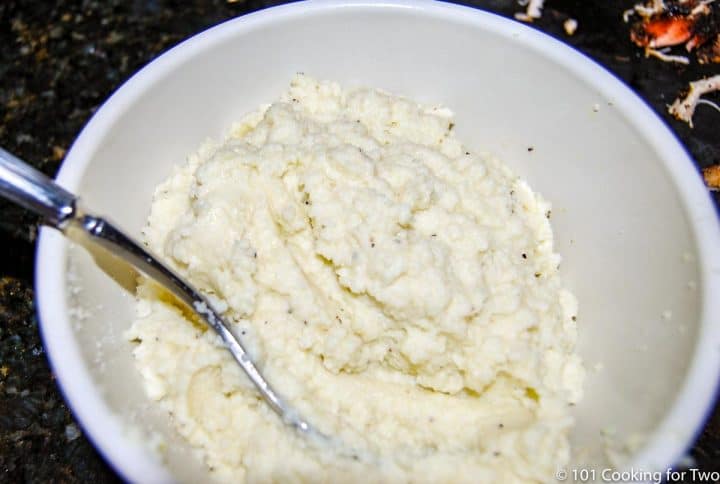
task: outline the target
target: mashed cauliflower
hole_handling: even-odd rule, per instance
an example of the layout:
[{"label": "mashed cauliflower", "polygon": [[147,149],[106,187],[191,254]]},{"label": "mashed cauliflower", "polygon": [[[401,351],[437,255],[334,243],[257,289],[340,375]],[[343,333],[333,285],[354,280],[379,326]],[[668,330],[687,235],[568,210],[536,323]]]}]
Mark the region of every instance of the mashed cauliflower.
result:
[{"label": "mashed cauliflower", "polygon": [[498,160],[469,151],[454,137],[451,113],[373,89],[349,89],[298,74],[284,97],[240,121],[222,143],[208,142],[157,189],[144,236],[149,247],[205,293],[230,324],[278,393],[319,429],[371,458],[347,459],[292,432],[262,400],[215,334],[146,280],[138,288],[137,319],[128,334],[149,395],[168,411],[179,433],[200,449],[213,476],[223,482],[552,482],[556,468],[569,460],[569,406],[580,400],[583,370],[575,351],[577,303],[560,281],[547,203]]}]

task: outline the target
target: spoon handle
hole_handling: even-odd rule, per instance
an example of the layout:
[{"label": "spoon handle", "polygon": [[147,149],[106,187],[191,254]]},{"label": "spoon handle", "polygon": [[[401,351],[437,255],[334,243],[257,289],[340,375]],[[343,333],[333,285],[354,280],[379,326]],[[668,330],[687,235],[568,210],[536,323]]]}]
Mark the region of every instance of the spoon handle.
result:
[{"label": "spoon handle", "polygon": [[73,194],[65,190],[45,175],[0,147],[0,195],[41,216],[45,224],[60,228],[75,214],[76,198]]},{"label": "spoon handle", "polygon": [[41,216],[45,224],[50,225],[67,234],[77,228],[92,241],[132,265],[167,289],[196,313],[219,335],[229,351],[269,405],[288,425],[306,433],[314,432],[313,428],[293,409],[286,406],[283,401],[264,378],[249,356],[241,343],[233,334],[223,319],[212,307],[204,296],[139,244],[104,219],[87,213],[78,206],[77,197],[61,187],[45,175],[6,151],[0,148],[0,195]]}]

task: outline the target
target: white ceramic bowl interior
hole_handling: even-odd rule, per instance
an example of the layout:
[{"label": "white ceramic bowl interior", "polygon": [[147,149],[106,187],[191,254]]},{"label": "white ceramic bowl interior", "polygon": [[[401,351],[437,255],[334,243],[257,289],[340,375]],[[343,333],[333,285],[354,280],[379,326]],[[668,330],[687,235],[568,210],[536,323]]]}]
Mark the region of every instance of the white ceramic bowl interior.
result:
[{"label": "white ceramic bowl interior", "polygon": [[[110,217],[138,238],[149,209],[153,188],[208,137],[220,138],[231,123],[245,113],[276,98],[297,71],[347,84],[379,87],[428,103],[441,103],[455,110],[458,135],[474,149],[496,153],[553,203],[552,220],[565,279],[580,300],[579,348],[588,368],[585,399],[575,410],[577,425],[572,436],[575,467],[607,467],[607,456],[626,444],[631,455],[627,465],[639,469],[665,469],[684,454],[712,402],[719,370],[720,238],[716,214],[689,157],[665,125],[627,87],[578,52],[523,25],[471,9],[444,4],[394,1],[289,5],[238,18],[200,34],[163,55],[132,78],[97,113],[70,150],[58,177],[59,183],[80,194],[87,206]],[[121,335],[133,320],[133,296],[123,269],[101,270],[83,250],[72,248],[60,234],[46,228],[39,239],[37,289],[44,342],[62,390],[86,432],[115,468],[133,482],[200,481],[206,476],[199,458],[174,434],[164,414],[149,404],[132,361],[130,345]],[[161,458],[140,443],[158,444],[160,435],[166,443]]]}]

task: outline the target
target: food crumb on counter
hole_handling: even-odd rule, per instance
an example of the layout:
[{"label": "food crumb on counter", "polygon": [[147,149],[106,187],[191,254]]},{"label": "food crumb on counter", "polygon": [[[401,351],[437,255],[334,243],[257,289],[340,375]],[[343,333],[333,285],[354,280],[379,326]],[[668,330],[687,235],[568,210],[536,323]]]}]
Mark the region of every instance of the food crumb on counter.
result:
[{"label": "food crumb on counter", "polygon": [[544,3],[544,0],[519,0],[519,4],[522,6],[526,6],[525,12],[519,12],[515,14],[515,19],[525,22],[531,22],[535,19],[538,19],[542,17],[542,11]]},{"label": "food crumb on counter", "polygon": [[720,9],[714,0],[652,0],[652,2],[641,2],[623,13],[623,19],[627,24],[632,17],[638,17],[630,26],[630,40],[638,46],[646,50],[646,56],[652,55],[666,62],[675,62],[690,63],[686,56],[673,56],[654,49],[684,46],[686,52],[696,52],[697,61],[702,64],[720,62]]},{"label": "food crumb on counter", "polygon": [[570,36],[574,35],[578,27],[578,23],[576,19],[570,18],[569,18],[564,21],[563,26],[565,33],[569,36]]},{"label": "food crumb on counter", "polygon": [[692,119],[695,111],[698,104],[705,104],[719,111],[720,107],[717,104],[702,98],[703,95],[720,90],[720,74],[715,76],[691,82],[685,95],[677,98],[674,102],[668,109],[669,113],[673,115],[676,119],[687,122],[692,129],[693,123]]},{"label": "food crumb on counter", "polygon": [[704,180],[709,189],[714,191],[720,190],[720,164],[716,164],[705,168],[702,171]]},{"label": "food crumb on counter", "polygon": [[658,50],[650,47],[646,47],[644,52],[646,57],[654,57],[659,59],[665,62],[672,62],[685,65],[689,64],[689,60],[687,56],[681,55],[671,55],[666,53],[667,49]]}]

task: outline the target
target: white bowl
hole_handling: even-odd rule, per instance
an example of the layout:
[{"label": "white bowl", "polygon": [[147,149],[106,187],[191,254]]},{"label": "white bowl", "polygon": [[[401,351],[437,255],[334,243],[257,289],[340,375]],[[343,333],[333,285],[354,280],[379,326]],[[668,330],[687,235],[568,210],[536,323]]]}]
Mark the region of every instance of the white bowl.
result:
[{"label": "white bowl", "polygon": [[[682,456],[698,431],[712,402],[720,366],[720,234],[715,211],[689,156],[662,121],[620,81],[576,51],[523,25],[486,13],[450,4],[396,1],[372,2],[293,4],[238,18],[197,35],[155,60],[119,89],[94,116],[71,149],[58,176],[59,183],[80,194],[88,207],[110,216],[138,238],[149,209],[153,188],[208,137],[220,137],[232,121],[282,92],[295,72],[303,71],[316,77],[382,88],[428,103],[442,103],[454,109],[460,138],[476,149],[495,152],[554,204],[552,220],[566,280],[580,300],[579,349],[589,369],[584,402],[576,408],[574,468],[607,467],[602,429],[616,429],[615,444],[629,438],[640,445],[626,465],[637,470],[664,470]],[[72,248],[60,234],[45,228],[40,236],[36,281],[42,332],[48,355],[63,391],[81,425],[110,463],[131,481],[202,480],[204,471],[199,458],[176,437],[162,412],[149,405],[122,333],[133,320],[133,295],[103,272],[82,250]],[[138,442],[153,442],[152,435],[162,435],[169,444],[162,460]]]}]

